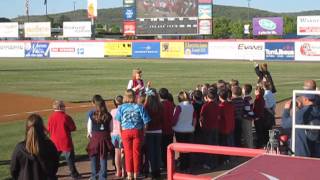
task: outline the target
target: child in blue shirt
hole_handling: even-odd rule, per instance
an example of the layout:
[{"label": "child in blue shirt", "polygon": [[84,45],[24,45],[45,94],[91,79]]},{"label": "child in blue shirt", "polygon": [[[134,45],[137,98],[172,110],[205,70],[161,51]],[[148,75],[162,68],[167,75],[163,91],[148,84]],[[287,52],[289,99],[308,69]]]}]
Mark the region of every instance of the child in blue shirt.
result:
[{"label": "child in blue shirt", "polygon": [[143,138],[143,130],[146,126],[151,120],[148,114],[145,110],[143,106],[135,103],[135,92],[130,89],[125,92],[124,99],[124,104],[118,107],[118,111],[115,119],[120,122],[120,126],[121,136],[123,143],[125,154],[125,163],[128,179],[136,179],[138,175],[140,166],[140,162],[141,146]]}]

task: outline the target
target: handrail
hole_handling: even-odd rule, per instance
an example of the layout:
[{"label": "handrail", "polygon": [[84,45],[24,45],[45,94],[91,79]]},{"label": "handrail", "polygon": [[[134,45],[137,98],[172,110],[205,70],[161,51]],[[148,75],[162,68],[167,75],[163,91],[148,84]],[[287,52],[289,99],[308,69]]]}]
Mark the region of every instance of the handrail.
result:
[{"label": "handrail", "polygon": [[266,152],[265,150],[257,149],[242,148],[230,147],[219,146],[203,145],[197,144],[177,143],[173,143],[168,146],[167,151],[167,179],[170,180],[178,179],[181,180],[187,180],[200,179],[207,180],[212,179],[212,177],[206,176],[199,176],[186,174],[178,173],[175,172],[175,166],[174,159],[175,161],[174,153],[175,151],[185,153],[204,153],[211,154],[228,155],[233,156],[252,157],[256,157],[256,156],[264,154]]}]

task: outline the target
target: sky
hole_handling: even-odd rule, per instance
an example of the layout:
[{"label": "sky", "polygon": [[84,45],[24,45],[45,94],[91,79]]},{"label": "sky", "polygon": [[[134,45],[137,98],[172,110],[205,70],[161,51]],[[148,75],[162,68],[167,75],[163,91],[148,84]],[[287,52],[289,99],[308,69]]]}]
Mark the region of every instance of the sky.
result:
[{"label": "sky", "polygon": [[[275,12],[293,12],[311,10],[320,10],[320,0],[264,0],[251,0],[250,7]],[[25,0],[0,0],[0,17],[13,18],[25,14]],[[48,14],[63,12],[73,10],[74,2],[76,3],[76,9],[85,9],[87,4],[87,0],[48,0]],[[30,15],[41,15],[45,14],[44,0],[29,0],[30,4]],[[214,4],[225,5],[237,6],[248,7],[248,0],[213,0]],[[98,0],[98,4],[99,8],[103,8],[122,7],[122,0]]]}]

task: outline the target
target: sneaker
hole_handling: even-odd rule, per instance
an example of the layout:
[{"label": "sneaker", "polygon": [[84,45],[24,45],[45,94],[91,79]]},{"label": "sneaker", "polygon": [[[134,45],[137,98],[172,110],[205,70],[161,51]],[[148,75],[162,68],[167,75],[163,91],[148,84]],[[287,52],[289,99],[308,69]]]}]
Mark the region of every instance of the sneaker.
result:
[{"label": "sneaker", "polygon": [[75,173],[77,174],[71,175],[71,176],[73,180],[77,180],[82,178],[82,177],[79,173]]},{"label": "sneaker", "polygon": [[209,165],[205,164],[202,166],[203,169],[210,170],[211,168]]}]

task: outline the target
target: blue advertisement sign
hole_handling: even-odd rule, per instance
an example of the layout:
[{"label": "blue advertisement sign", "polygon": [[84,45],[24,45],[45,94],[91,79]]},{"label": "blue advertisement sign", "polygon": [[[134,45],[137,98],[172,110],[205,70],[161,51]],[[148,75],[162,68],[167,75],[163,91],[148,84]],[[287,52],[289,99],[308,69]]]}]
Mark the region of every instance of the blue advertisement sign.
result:
[{"label": "blue advertisement sign", "polygon": [[135,58],[160,58],[160,42],[133,42],[132,47],[133,48],[132,53],[133,51],[132,57]]},{"label": "blue advertisement sign", "polygon": [[269,42],[271,43],[266,42],[265,49],[265,59],[268,60],[294,60],[295,58],[295,46],[294,42]]},{"label": "blue advertisement sign", "polygon": [[208,42],[186,42],[185,45],[185,55],[208,55]]},{"label": "blue advertisement sign", "polygon": [[32,43],[27,43],[25,46],[25,57],[33,57],[42,58],[46,58],[50,56],[49,45],[49,43],[47,42],[30,42]]},{"label": "blue advertisement sign", "polygon": [[124,18],[123,16],[124,20],[128,21],[129,20],[135,20],[136,18],[136,11],[135,7],[125,7],[123,12]]}]

